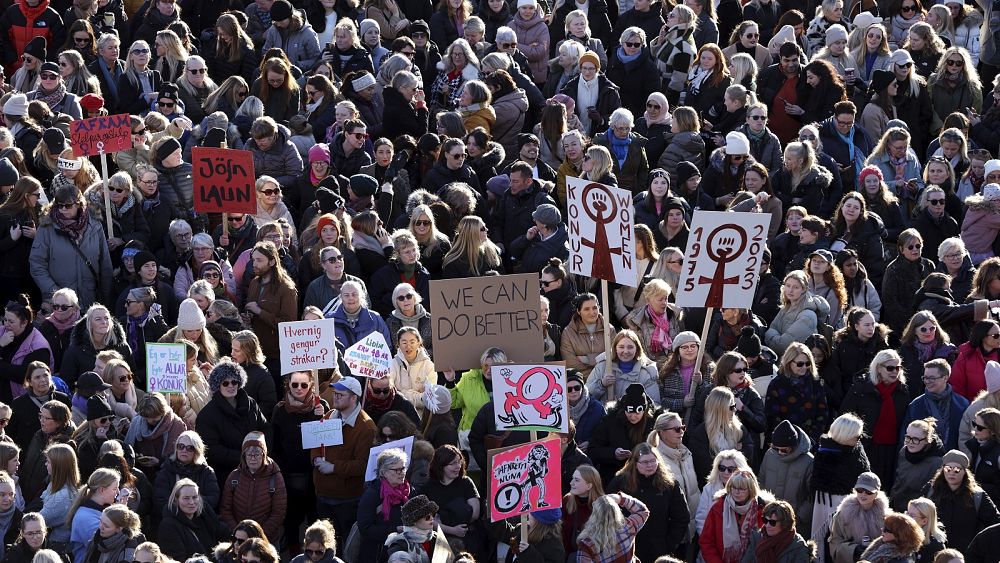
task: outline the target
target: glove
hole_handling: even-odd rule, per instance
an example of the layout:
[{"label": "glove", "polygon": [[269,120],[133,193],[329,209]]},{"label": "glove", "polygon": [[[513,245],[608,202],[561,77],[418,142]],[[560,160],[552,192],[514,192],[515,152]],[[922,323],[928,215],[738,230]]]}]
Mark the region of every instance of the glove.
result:
[{"label": "glove", "polygon": [[320,460],[315,463],[316,468],[323,474],[326,475],[332,474],[334,471],[334,464],[329,462],[325,460]]},{"label": "glove", "polygon": [[603,123],[603,117],[596,108],[588,110],[588,117],[592,122],[599,123]]}]

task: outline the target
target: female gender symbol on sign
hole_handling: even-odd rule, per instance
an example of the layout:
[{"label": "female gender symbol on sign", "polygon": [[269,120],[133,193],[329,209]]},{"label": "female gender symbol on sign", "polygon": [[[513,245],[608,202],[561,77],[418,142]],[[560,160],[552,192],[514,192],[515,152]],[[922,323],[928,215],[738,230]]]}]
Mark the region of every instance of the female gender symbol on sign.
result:
[{"label": "female gender symbol on sign", "polygon": [[617,205],[611,192],[603,184],[591,183],[584,189],[581,197],[585,212],[595,223],[594,241],[582,240],[582,244],[593,249],[591,277],[606,280],[615,280],[614,269],[610,254],[622,254],[622,248],[610,248],[606,226],[612,222],[618,211]]},{"label": "female gender symbol on sign", "polygon": [[[716,269],[714,275],[710,278],[703,276],[699,277],[699,283],[711,283],[705,306],[717,308],[723,306],[723,295],[726,285],[739,283],[739,276],[725,277],[726,266],[740,256],[746,248],[748,240],[748,235],[744,228],[735,224],[725,224],[717,227],[710,233],[705,242],[707,255],[716,263]],[[734,233],[724,232],[728,230]]]}]

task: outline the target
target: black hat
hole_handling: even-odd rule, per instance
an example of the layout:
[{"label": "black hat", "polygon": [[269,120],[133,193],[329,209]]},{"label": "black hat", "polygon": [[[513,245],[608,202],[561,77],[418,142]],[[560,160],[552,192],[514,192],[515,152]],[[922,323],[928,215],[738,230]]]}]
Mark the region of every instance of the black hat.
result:
[{"label": "black hat", "polygon": [[54,127],[50,127],[44,131],[42,139],[50,153],[51,154],[57,156],[66,148],[66,138],[64,133],[58,128]]},{"label": "black hat", "polygon": [[412,22],[411,21],[408,32],[411,37],[414,33],[419,32],[429,35],[429,26],[427,22],[423,20],[416,20]]},{"label": "black hat", "polygon": [[213,127],[207,132],[202,140],[201,145],[203,147],[208,147],[221,148],[223,143],[227,141],[226,132],[224,129],[217,127]]},{"label": "black hat", "polygon": [[877,69],[873,71],[869,88],[869,93],[874,94],[886,89],[896,79],[893,72],[881,69]]},{"label": "black hat", "polygon": [[701,175],[701,173],[697,167],[693,163],[686,161],[681,161],[677,166],[677,175],[678,185],[682,186],[692,177]]},{"label": "black hat", "polygon": [[17,170],[11,162],[6,158],[0,158],[0,186],[12,186],[19,180],[20,176]]},{"label": "black hat", "polygon": [[566,372],[567,376],[567,382],[576,381],[584,385],[586,384],[586,379],[580,371],[573,368],[567,368]]},{"label": "black hat", "polygon": [[522,133],[517,135],[517,144],[519,149],[524,147],[525,144],[532,143],[536,145],[540,144],[537,136],[531,133]]},{"label": "black hat", "polygon": [[111,388],[111,386],[103,381],[101,377],[94,371],[88,371],[81,374],[77,381],[76,389],[87,391],[103,391]]},{"label": "black hat", "polygon": [[763,253],[762,262],[765,263],[770,264],[772,259],[772,254],[770,250],[769,249],[765,247],[763,251]]},{"label": "black hat", "polygon": [[156,159],[157,163],[160,163],[176,151],[181,149],[181,146],[179,142],[176,138],[168,136],[158,147],[156,150]]},{"label": "black hat", "polygon": [[744,326],[741,330],[741,334],[738,340],[737,347],[737,351],[746,357],[752,357],[760,355],[762,350],[760,339],[755,332],[754,328],[750,326]]},{"label": "black hat", "polygon": [[42,61],[46,60],[47,56],[47,42],[44,36],[36,36],[24,47],[24,52]]},{"label": "black hat", "polygon": [[157,99],[169,99],[175,102],[179,99],[179,90],[177,85],[169,82],[165,82],[161,84],[158,94]]},{"label": "black hat", "polygon": [[39,72],[50,72],[59,75],[59,67],[57,63],[50,61],[46,61],[39,67]]},{"label": "black hat", "polygon": [[350,177],[350,187],[356,196],[363,197],[373,196],[379,191],[379,185],[377,180],[370,175],[358,173]]},{"label": "black hat", "polygon": [[402,521],[405,526],[412,526],[426,516],[436,514],[439,510],[437,503],[431,500],[425,495],[417,495],[409,499],[401,508],[401,517]]},{"label": "black hat", "polygon": [[665,214],[669,211],[675,209],[681,210],[682,212],[685,211],[685,207],[684,202],[681,198],[672,196],[664,199],[663,202],[663,213]]},{"label": "black hat", "polygon": [[771,442],[773,446],[782,447],[794,447],[798,445],[799,440],[799,436],[795,426],[787,420],[783,420],[778,425],[773,432]]},{"label": "black hat", "polygon": [[282,21],[291,18],[293,14],[293,8],[291,4],[288,0],[276,0],[271,7],[270,14],[272,21]]},{"label": "black hat", "polygon": [[627,386],[625,395],[619,400],[619,404],[624,407],[631,407],[646,406],[648,399],[642,384],[634,383]]},{"label": "black hat", "polygon": [[441,146],[442,142],[439,136],[433,133],[426,133],[420,137],[417,144],[418,150],[425,153]]},{"label": "black hat", "polygon": [[87,401],[87,421],[97,420],[105,417],[114,415],[113,411],[106,400],[99,395],[92,395]]},{"label": "black hat", "polygon": [[158,261],[154,254],[146,250],[141,250],[133,256],[133,269],[138,270],[147,263],[152,262],[156,263],[158,266]]},{"label": "black hat", "polygon": [[320,187],[316,188],[315,196],[316,200],[319,204],[320,211],[323,213],[332,213],[344,207],[344,198],[331,189],[323,184],[327,184],[327,180],[331,180],[331,184],[336,187],[336,179],[331,176],[322,181]]}]

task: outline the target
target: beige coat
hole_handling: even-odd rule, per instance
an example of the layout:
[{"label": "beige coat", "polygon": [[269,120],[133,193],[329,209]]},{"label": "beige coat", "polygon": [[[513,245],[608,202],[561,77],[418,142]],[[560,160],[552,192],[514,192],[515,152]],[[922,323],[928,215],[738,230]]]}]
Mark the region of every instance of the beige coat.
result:
[{"label": "beige coat", "polygon": [[[574,314],[570,323],[562,333],[561,346],[561,353],[567,368],[577,369],[583,376],[588,376],[594,368],[597,362],[597,357],[605,352],[604,330],[604,320],[602,315],[598,319],[595,332],[591,334],[588,330],[586,325],[582,322],[578,314]],[[580,359],[584,357],[586,361]]]}]

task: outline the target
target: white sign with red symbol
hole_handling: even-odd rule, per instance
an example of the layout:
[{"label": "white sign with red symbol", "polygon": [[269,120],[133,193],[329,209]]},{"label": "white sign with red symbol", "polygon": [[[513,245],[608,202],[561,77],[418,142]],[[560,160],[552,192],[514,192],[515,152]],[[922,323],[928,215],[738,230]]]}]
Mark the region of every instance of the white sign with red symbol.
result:
[{"label": "white sign with red symbol", "polygon": [[493,368],[493,397],[497,430],[539,430],[553,432],[568,432],[569,411],[567,401],[565,365],[561,363],[550,364],[498,365]]},{"label": "white sign with red symbol", "polygon": [[577,178],[567,177],[568,236],[570,249],[569,258],[569,272],[635,287],[638,279],[638,264],[633,234],[635,223],[633,214],[632,195],[629,191]]},{"label": "white sign with red symbol", "polygon": [[677,291],[676,305],[681,307],[750,308],[753,302],[770,221],[770,214],[760,213],[718,212],[696,211],[693,217],[687,249]]}]

